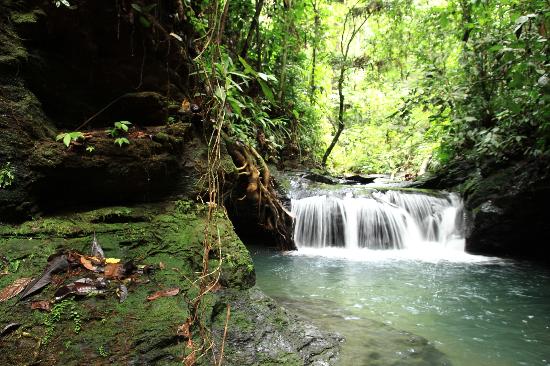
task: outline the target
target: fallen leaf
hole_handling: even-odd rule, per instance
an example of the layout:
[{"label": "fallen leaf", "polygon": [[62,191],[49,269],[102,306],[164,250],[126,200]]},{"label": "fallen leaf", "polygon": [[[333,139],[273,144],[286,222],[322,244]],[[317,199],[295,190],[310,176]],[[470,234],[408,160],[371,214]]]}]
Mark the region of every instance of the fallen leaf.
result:
[{"label": "fallen leaf", "polygon": [[90,278],[81,278],[71,283],[61,287],[56,291],[54,295],[56,300],[60,300],[70,295],[86,296],[91,295],[99,295],[105,293],[104,287],[107,285],[99,279],[95,280]]},{"label": "fallen leaf", "polygon": [[32,281],[32,278],[19,278],[14,281],[11,285],[9,285],[3,289],[0,293],[0,302],[2,302],[10,299],[16,296],[23,291],[28,284]]},{"label": "fallen leaf", "polygon": [[110,264],[115,264],[120,262],[120,259],[118,258],[106,258],[105,261],[105,263]]},{"label": "fallen leaf", "polygon": [[122,283],[116,291],[116,293],[119,298],[119,302],[121,303],[125,301],[128,295],[128,291],[127,287],[123,284]]},{"label": "fallen leaf", "polygon": [[128,136],[132,138],[142,139],[143,138],[149,137],[145,132],[141,131],[135,131],[131,133]]},{"label": "fallen leaf", "polygon": [[186,99],[185,99],[182,101],[181,108],[183,111],[184,112],[189,112],[190,110],[190,102]]},{"label": "fallen leaf", "polygon": [[89,259],[84,256],[81,256],[80,259],[80,263],[87,269],[91,271],[96,271],[97,269],[97,268]]},{"label": "fallen leaf", "polygon": [[183,324],[178,327],[177,332],[178,335],[189,339],[191,334],[190,333],[190,326],[191,320],[188,318]]},{"label": "fallen leaf", "polygon": [[104,254],[103,250],[99,244],[96,237],[95,233],[94,231],[91,249],[91,255],[95,257],[104,258]]},{"label": "fallen leaf", "polygon": [[187,343],[186,346],[187,349],[192,350],[190,354],[185,357],[184,362],[185,366],[191,366],[195,365],[196,359],[196,355],[195,357],[196,351],[194,348],[194,344],[191,338],[189,338]]},{"label": "fallen leaf", "polygon": [[166,267],[164,263],[163,262],[159,262],[159,268],[162,270],[164,270]]},{"label": "fallen leaf", "polygon": [[159,298],[164,297],[168,297],[175,296],[180,292],[180,288],[172,288],[170,289],[158,291],[151,295],[147,297],[147,301],[153,301]]},{"label": "fallen leaf", "polygon": [[35,301],[31,303],[31,309],[36,310],[43,310],[49,312],[51,309],[51,305],[50,301],[45,300],[43,301]]},{"label": "fallen leaf", "polygon": [[19,328],[22,325],[19,323],[11,323],[7,325],[0,331],[0,338],[1,338],[8,335]]},{"label": "fallen leaf", "polygon": [[69,265],[66,255],[61,255],[53,258],[48,262],[49,264],[40,277],[29,283],[25,289],[20,296],[20,300],[40,290],[51,282],[52,274],[57,273],[63,271],[67,269]]},{"label": "fallen leaf", "polygon": [[109,263],[105,265],[105,271],[104,273],[106,278],[119,278],[123,277],[124,273],[124,269],[122,264],[118,263]]}]

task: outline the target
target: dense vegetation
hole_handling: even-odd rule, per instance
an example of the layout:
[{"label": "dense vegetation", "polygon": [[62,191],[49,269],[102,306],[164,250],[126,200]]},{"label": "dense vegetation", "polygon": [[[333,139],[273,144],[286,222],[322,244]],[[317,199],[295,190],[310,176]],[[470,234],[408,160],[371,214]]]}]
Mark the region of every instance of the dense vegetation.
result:
[{"label": "dense vegetation", "polygon": [[[440,0],[436,1],[409,0],[332,2],[324,0],[274,2],[257,0],[226,3],[208,2],[186,10],[197,33],[191,41],[198,55],[194,60],[208,73],[222,82],[212,93],[225,108],[225,124],[233,135],[261,150],[266,158],[274,160],[291,157],[325,163],[333,169],[366,172],[416,172],[431,159],[434,167],[458,155],[474,159],[489,157],[500,160],[547,153],[549,107],[548,46],[547,35],[549,5],[547,1]],[[217,21],[217,58],[211,56],[213,23]]]}]

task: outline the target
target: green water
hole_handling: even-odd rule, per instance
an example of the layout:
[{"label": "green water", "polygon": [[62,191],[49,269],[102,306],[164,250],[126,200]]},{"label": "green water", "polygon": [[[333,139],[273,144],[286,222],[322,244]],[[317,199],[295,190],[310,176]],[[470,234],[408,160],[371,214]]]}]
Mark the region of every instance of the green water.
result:
[{"label": "green water", "polygon": [[550,271],[530,264],[463,255],[456,261],[401,257],[393,258],[391,254],[368,260],[359,255],[346,258],[335,258],[332,253],[327,257],[312,255],[285,255],[252,249],[257,275],[257,284],[262,290],[285,306],[306,317],[323,328],[337,332],[346,337],[341,356],[341,365],[550,365]]}]

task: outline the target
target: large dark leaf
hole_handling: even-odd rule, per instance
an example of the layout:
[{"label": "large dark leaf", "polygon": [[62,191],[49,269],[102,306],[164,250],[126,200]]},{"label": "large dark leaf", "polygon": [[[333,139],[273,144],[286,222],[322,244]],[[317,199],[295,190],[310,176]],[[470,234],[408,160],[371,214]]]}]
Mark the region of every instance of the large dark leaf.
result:
[{"label": "large dark leaf", "polygon": [[40,290],[46,286],[51,282],[51,278],[52,274],[58,273],[66,270],[69,264],[66,255],[59,255],[50,260],[47,267],[44,271],[41,276],[40,276],[29,284],[21,294],[19,299],[23,299],[35,293]]}]

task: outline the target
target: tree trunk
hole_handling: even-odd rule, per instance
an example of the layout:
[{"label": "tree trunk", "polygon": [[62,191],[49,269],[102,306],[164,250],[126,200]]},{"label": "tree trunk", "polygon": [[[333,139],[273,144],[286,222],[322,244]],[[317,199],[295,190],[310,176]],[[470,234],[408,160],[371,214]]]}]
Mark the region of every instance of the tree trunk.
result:
[{"label": "tree trunk", "polygon": [[331,143],[323,156],[322,161],[322,166],[326,166],[327,159],[338,141],[339,138],[345,127],[344,118],[344,104],[345,98],[343,92],[343,86],[345,75],[346,67],[344,63],[341,68],[338,82],[339,104],[338,125],[336,134],[335,134]]},{"label": "tree trunk", "polygon": [[312,4],[315,16],[314,19],[314,38],[312,43],[313,47],[312,54],[312,65],[310,83],[310,103],[313,104],[315,100],[315,73],[317,58],[317,51],[319,40],[319,36],[320,16],[317,1],[313,0]]},{"label": "tree trunk", "polygon": [[283,55],[281,67],[281,73],[279,83],[280,81],[279,87],[280,86],[278,94],[278,102],[281,103],[283,102],[286,73],[288,53],[288,39],[290,31],[290,26],[289,13],[291,10],[291,1],[288,1],[288,8],[285,8],[284,21],[285,29],[283,43]]},{"label": "tree trunk", "polygon": [[240,56],[245,59],[253,36],[255,32],[258,33],[259,29],[258,27],[259,23],[259,19],[265,0],[256,0],[255,11],[254,15],[252,20],[244,43],[240,53]]}]

